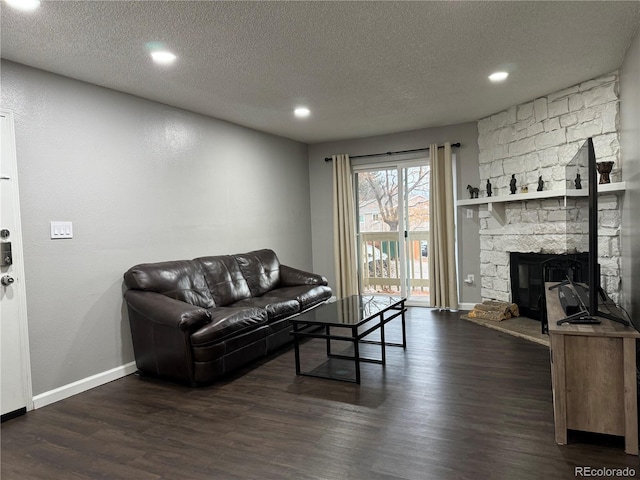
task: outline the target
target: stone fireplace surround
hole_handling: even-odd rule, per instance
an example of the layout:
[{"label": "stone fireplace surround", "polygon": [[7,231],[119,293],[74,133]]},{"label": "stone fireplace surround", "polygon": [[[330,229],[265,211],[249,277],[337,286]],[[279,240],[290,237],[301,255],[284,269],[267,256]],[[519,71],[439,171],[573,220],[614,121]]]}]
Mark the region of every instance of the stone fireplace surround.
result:
[{"label": "stone fireplace surround", "polygon": [[[481,197],[486,196],[485,185],[488,178],[492,182],[493,196],[508,195],[511,175],[515,174],[518,181],[518,193],[524,184],[531,193],[536,191],[539,175],[545,182],[545,190],[564,189],[566,184],[565,167],[588,137],[593,137],[597,161],[615,161],[611,182],[621,181],[619,157],[619,118],[618,73],[614,72],[495,114],[478,122],[479,165]],[[568,221],[564,197],[508,202],[504,204],[504,222],[498,222],[489,212],[486,204],[479,207],[480,228],[481,292],[482,299],[512,300],[510,276],[510,252],[559,254],[572,253],[567,246],[567,234],[574,226]],[[619,194],[601,194],[599,198],[599,238],[598,247],[602,288],[618,303],[621,290],[620,277],[620,230],[621,204]]]}]

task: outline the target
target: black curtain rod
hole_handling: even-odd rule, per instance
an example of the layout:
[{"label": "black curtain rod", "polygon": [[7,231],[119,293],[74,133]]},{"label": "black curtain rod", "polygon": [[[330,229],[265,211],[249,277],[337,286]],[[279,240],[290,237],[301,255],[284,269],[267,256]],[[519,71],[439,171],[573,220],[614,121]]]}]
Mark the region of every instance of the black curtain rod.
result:
[{"label": "black curtain rod", "polygon": [[[425,151],[429,150],[429,146],[424,148],[422,148],[407,150],[390,152],[382,153],[368,154],[364,155],[350,156],[351,159],[356,158],[374,157],[379,156],[384,156],[396,154],[413,153],[411,152]],[[459,142],[451,144],[451,147],[460,147],[461,145]],[[326,162],[332,161],[332,157],[325,157]],[[444,146],[440,146],[437,148],[444,148]]]}]

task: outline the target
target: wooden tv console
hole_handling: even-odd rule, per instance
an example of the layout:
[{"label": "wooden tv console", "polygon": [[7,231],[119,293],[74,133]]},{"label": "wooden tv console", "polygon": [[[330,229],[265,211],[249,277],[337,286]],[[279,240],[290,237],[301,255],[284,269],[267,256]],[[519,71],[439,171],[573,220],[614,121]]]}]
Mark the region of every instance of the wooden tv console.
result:
[{"label": "wooden tv console", "polygon": [[636,341],[640,335],[635,329],[601,317],[601,324],[590,325],[566,324],[558,326],[556,322],[565,316],[556,289],[548,290],[554,283],[545,283],[550,348],[556,442],[561,445],[567,444],[567,429],[623,436],[625,437],[625,453],[638,455],[637,379],[636,370]]}]

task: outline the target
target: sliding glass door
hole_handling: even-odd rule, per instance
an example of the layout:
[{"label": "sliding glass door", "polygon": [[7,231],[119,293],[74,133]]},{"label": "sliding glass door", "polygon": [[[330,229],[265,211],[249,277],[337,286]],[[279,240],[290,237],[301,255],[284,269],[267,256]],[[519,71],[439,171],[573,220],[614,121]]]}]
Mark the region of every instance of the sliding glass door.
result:
[{"label": "sliding glass door", "polygon": [[415,303],[428,303],[429,297],[428,261],[429,205],[429,167],[425,160],[374,166],[360,166],[355,169],[356,179],[356,200],[358,215],[359,278],[361,291],[367,293],[402,295]]},{"label": "sliding glass door", "polygon": [[428,271],[429,249],[429,193],[430,171],[427,164],[406,167],[402,169],[404,182],[404,204],[405,246],[407,271],[406,275],[407,295],[409,299],[417,303],[429,304],[429,282]]}]

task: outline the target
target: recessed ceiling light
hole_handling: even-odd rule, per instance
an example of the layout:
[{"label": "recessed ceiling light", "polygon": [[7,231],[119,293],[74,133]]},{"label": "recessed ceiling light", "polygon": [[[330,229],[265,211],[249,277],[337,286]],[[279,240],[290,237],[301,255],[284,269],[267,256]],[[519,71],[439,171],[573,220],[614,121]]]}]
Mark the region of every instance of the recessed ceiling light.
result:
[{"label": "recessed ceiling light", "polygon": [[34,10],[40,6],[40,0],[5,0],[7,4],[17,9],[25,11],[30,11]]},{"label": "recessed ceiling light", "polygon": [[493,82],[499,82],[503,81],[507,78],[509,74],[508,72],[500,71],[501,72],[496,72],[491,74],[488,78]]},{"label": "recessed ceiling light", "polygon": [[166,51],[152,51],[151,54],[153,60],[157,63],[163,65],[169,65],[175,61],[176,57],[173,53]]},{"label": "recessed ceiling light", "polygon": [[299,107],[294,110],[294,115],[299,118],[305,118],[309,116],[310,115],[310,111],[308,108],[304,107]]}]

